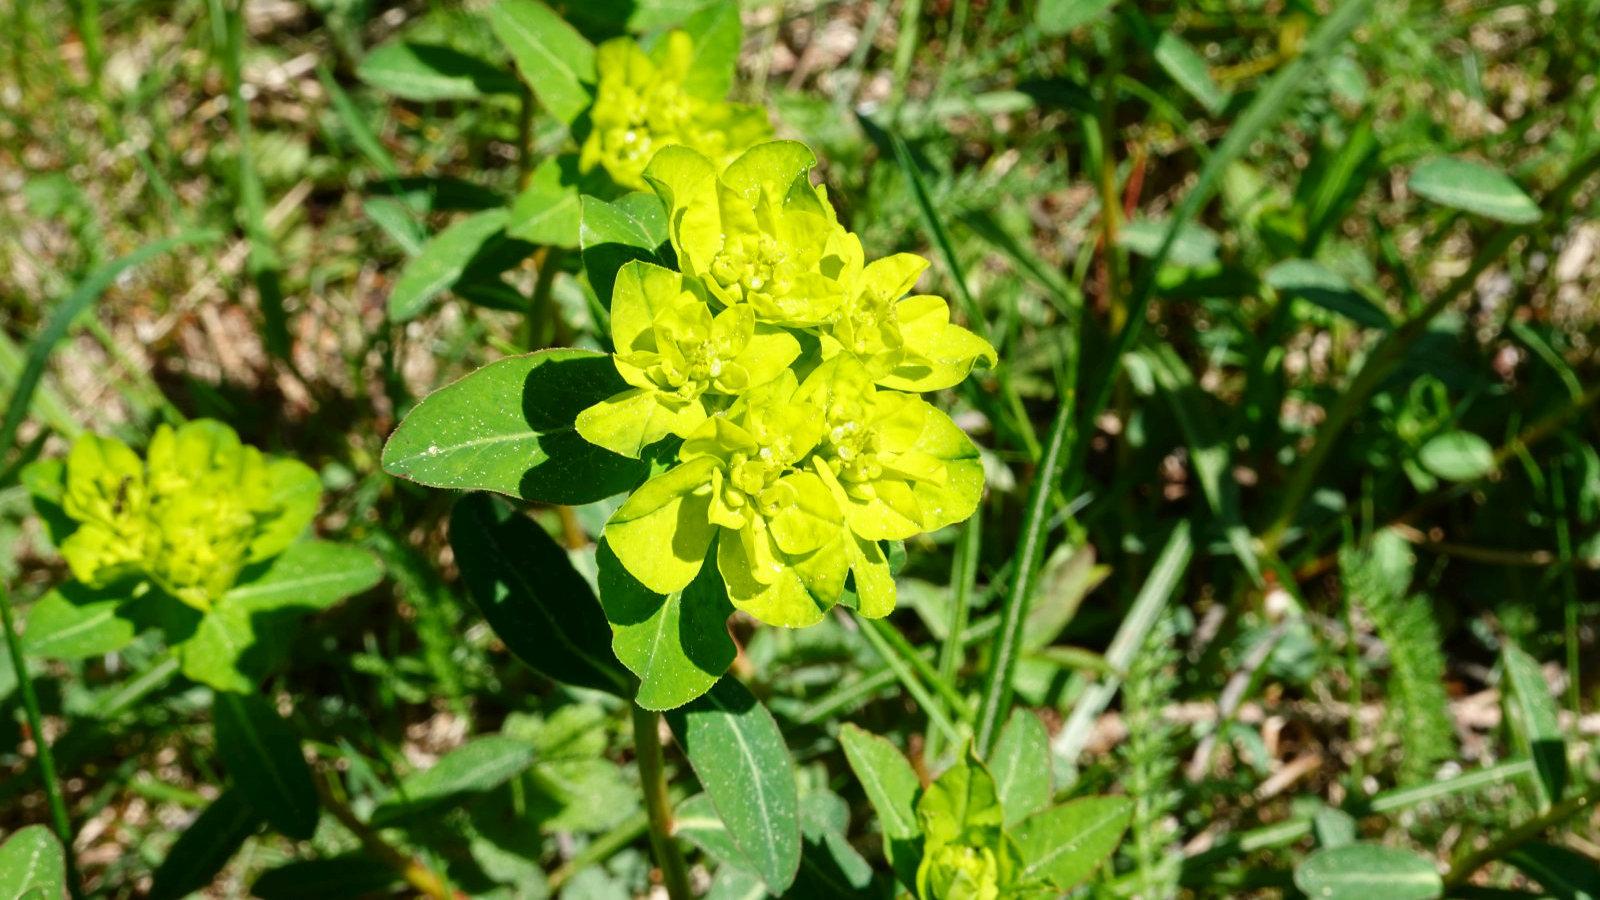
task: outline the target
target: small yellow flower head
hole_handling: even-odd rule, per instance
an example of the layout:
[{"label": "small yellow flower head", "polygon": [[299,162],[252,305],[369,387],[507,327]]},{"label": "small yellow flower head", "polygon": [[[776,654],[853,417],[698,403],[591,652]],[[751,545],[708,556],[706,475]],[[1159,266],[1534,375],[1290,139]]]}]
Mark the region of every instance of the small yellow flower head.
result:
[{"label": "small yellow flower head", "polygon": [[846,300],[863,267],[863,252],[858,238],[841,226],[822,189],[810,185],[809,171],[816,161],[809,150],[795,141],[774,141],[754,147],[720,171],[712,161],[686,147],[670,148],[657,155],[645,173],[669,208],[669,232],[683,272],[701,277],[720,304],[750,306],[759,321],[789,327],[813,326],[827,321]]},{"label": "small yellow flower head", "polygon": [[685,438],[713,411],[725,407],[734,396],[776,378],[799,356],[800,346],[791,334],[757,323],[747,307],[728,308],[714,313],[699,280],[636,260],[620,269],[612,298],[612,327],[618,372],[632,387],[579,414],[577,431],[590,442],[636,459],[644,448],[670,434]]},{"label": "small yellow flower head", "polygon": [[772,138],[772,130],[764,111],[757,107],[726,103],[719,97],[696,97],[685,87],[694,51],[691,36],[679,30],[667,34],[650,56],[630,37],[620,37],[599,45],[596,58],[598,82],[595,102],[590,112],[592,129],[581,150],[580,166],[585,172],[601,165],[618,185],[634,189],[649,189],[642,175],[651,158],[664,147],[679,145],[688,147],[724,166],[750,146]]},{"label": "small yellow flower head", "polygon": [[801,143],[776,141],[755,146],[723,168],[686,146],[665,148],[644,171],[668,210],[669,233],[682,273],[634,261],[620,270],[612,298],[613,361],[630,388],[579,414],[576,430],[590,442],[634,458],[668,435],[684,439],[674,465],[634,490],[605,527],[606,542],[632,577],[659,594],[681,591],[695,579],[712,554],[732,605],[771,625],[813,625],[852,588],[859,612],[875,618],[892,611],[897,595],[883,545],[964,520],[974,513],[984,485],[978,450],[951,419],[911,392],[951,387],[978,365],[994,364],[994,348],[973,333],[950,323],[946,301],[933,296],[906,296],[927,263],[903,253],[866,264],[859,239],[840,224],[823,191],[808,179],[816,159]]},{"label": "small yellow flower head", "polygon": [[120,441],[88,434],[76,443],[66,462],[61,509],[80,526],[62,542],[61,552],[78,580],[97,588],[128,577],[142,576],[189,605],[205,611],[232,586],[245,565],[275,556],[297,537],[314,514],[321,492],[315,472],[293,460],[268,460],[255,448],[241,444],[235,432],[216,421],[198,420],[174,430],[163,424],[153,437],[145,463]]}]

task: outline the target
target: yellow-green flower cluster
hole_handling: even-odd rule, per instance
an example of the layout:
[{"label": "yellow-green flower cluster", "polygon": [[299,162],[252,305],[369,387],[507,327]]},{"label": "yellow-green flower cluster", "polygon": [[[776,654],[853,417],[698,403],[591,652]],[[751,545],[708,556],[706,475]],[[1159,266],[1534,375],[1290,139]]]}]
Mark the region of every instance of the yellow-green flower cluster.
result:
[{"label": "yellow-green flower cluster", "polygon": [[647,588],[665,594],[684,589],[706,563],[712,551],[732,604],[769,624],[814,625],[853,583],[860,613],[882,617],[895,605],[895,585],[880,542],[901,540],[966,519],[979,501],[984,476],[976,447],[950,419],[913,393],[953,386],[975,366],[995,363],[994,349],[979,336],[950,323],[946,301],[930,296],[904,297],[927,263],[905,253],[867,263],[858,237],[841,226],[824,190],[808,180],[815,158],[801,143],[777,141],[756,145],[725,168],[686,146],[662,149],[643,173],[667,207],[670,237],[681,272],[633,261],[619,272],[611,304],[616,367],[631,388],[580,413],[576,428],[588,441],[633,458],[670,435],[683,439],[673,466],[637,488],[605,527],[605,539],[627,570]]},{"label": "yellow-green flower cluster", "polygon": [[580,167],[585,173],[601,165],[616,183],[628,188],[649,190],[642,173],[656,152],[671,145],[689,147],[723,167],[752,145],[772,138],[772,129],[765,112],[758,107],[729,103],[718,97],[699,96],[688,80],[695,53],[691,37],[683,31],[668,32],[648,56],[631,37],[618,37],[597,47],[596,62],[598,81],[595,101],[590,113],[592,128],[581,150]]},{"label": "yellow-green flower cluster", "polygon": [[196,420],[175,430],[164,425],[157,429],[143,461],[123,442],[90,434],[77,441],[66,460],[61,495],[61,510],[79,525],[61,544],[60,551],[77,579],[95,588],[127,578],[142,577],[189,605],[205,611],[233,585],[244,565],[276,556],[295,539],[314,515],[321,494],[315,472],[295,460],[265,458],[256,448],[242,444],[233,429],[213,420]]}]

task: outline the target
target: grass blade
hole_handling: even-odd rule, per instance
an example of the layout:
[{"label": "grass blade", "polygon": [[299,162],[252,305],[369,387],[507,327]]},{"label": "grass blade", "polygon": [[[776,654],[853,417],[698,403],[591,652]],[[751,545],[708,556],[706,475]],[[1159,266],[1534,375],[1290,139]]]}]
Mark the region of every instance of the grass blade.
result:
[{"label": "grass blade", "polygon": [[[1125,671],[1176,590],[1193,554],[1193,539],[1188,521],[1181,521],[1173,530],[1147,579],[1105,653],[1105,660],[1113,671]],[[1057,760],[1075,772],[1075,761],[1086,743],[1095,719],[1106,707],[1120,686],[1121,678],[1107,674],[1088,687],[1079,699],[1066,723],[1053,741],[1052,749]]]},{"label": "grass blade", "polygon": [[18,429],[27,413],[51,352],[65,335],[72,322],[88,308],[122,273],[180,245],[215,241],[221,236],[213,231],[198,230],[187,232],[148,244],[135,252],[98,268],[81,283],[53,314],[43,330],[29,346],[27,361],[8,402],[4,420],[0,424],[0,454],[13,444]]},{"label": "grass blade", "polygon": [[1059,472],[1064,439],[1071,422],[1073,406],[1063,402],[1058,409],[1030,496],[1011,587],[1005,601],[999,638],[974,728],[977,750],[986,758],[1010,709],[1015,669],[1022,650],[1024,626],[1050,517],[1050,504]]}]

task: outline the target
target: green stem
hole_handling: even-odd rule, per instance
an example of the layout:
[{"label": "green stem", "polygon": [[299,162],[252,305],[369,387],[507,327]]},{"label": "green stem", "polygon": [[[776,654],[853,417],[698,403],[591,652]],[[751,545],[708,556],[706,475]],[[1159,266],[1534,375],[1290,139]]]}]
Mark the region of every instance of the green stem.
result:
[{"label": "green stem", "polygon": [[0,623],[22,695],[29,727],[33,738],[41,782],[47,796],[55,831],[64,851],[68,888],[73,900],[82,900],[83,896],[73,846],[73,834],[65,802],[57,777],[53,754],[44,734],[40,709],[33,684],[27,670],[14,622],[9,591],[0,581]]},{"label": "green stem", "polygon": [[1003,608],[1000,639],[996,647],[974,729],[979,756],[987,756],[1011,705],[1015,667],[1021,652],[1023,627],[1033,591],[1050,515],[1050,504],[1059,474],[1064,440],[1075,410],[1070,403],[1062,402],[1057,411],[1032,489],[1010,589]]},{"label": "green stem", "polygon": [[[965,636],[977,571],[982,532],[982,508],[967,522],[955,552],[952,570],[952,603],[947,635],[941,647],[938,663],[938,675],[944,683],[954,686],[966,651]],[[937,757],[938,743],[930,734],[928,756]]]},{"label": "green stem", "polygon": [[[959,743],[960,737],[953,724],[945,713],[942,705],[926,689],[907,665],[905,659],[891,647],[883,632],[894,630],[880,624],[878,620],[869,620],[870,625],[861,629],[861,633],[922,710],[927,714],[931,724],[940,730],[952,744]],[[913,648],[911,656],[920,656]],[[927,665],[926,659],[921,659],[923,665]]]},{"label": "green stem", "polygon": [[1545,814],[1518,825],[1484,848],[1468,854],[1452,866],[1444,881],[1446,889],[1462,885],[1483,866],[1504,856],[1548,830],[1583,812],[1600,800],[1600,785],[1596,785],[1581,794],[1553,807]]},{"label": "green stem", "polygon": [[646,812],[640,811],[622,822],[603,835],[586,845],[569,860],[550,873],[547,879],[547,887],[552,894],[558,892],[573,876],[590,866],[600,863],[631,843],[640,835],[648,830],[649,820]]},{"label": "green stem", "polygon": [[693,894],[689,887],[686,862],[672,836],[673,820],[659,737],[659,713],[646,710],[634,703],[632,714],[635,747],[649,823],[650,840],[656,861],[661,870],[664,886],[671,900],[691,900]]},{"label": "green stem", "polygon": [[535,263],[538,267],[536,281],[530,302],[527,330],[527,350],[534,351],[551,345],[552,336],[559,337],[559,320],[549,321],[551,328],[546,328],[547,320],[555,319],[551,313],[551,296],[555,276],[560,269],[562,254],[561,248],[547,245],[534,253]]}]

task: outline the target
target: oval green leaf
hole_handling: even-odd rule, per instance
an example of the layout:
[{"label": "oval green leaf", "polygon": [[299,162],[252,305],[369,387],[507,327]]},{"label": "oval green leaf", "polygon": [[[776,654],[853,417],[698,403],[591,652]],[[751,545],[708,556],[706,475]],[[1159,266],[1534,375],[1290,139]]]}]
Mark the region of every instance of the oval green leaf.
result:
[{"label": "oval green leaf", "polygon": [[401,42],[378,47],[366,55],[358,66],[356,74],[365,83],[403,99],[422,102],[477,99],[489,94],[505,94],[518,92],[517,81],[500,68],[447,46],[407,43]]},{"label": "oval green leaf", "polygon": [[238,787],[230,787],[211,802],[178,838],[155,873],[147,900],[177,900],[212,884],[216,876],[247,838],[255,834],[266,822],[247,801]]},{"label": "oval green leaf", "polygon": [[19,829],[0,844],[0,900],[18,900],[26,896],[57,898],[64,897],[66,880],[64,851],[56,838],[45,826],[35,825]]},{"label": "oval green leaf", "polygon": [[657,251],[668,239],[666,213],[660,199],[652,193],[634,192],[609,203],[591,196],[582,196],[579,241],[585,272],[598,298],[609,308],[617,273],[628,261],[638,260],[657,263],[662,262]]},{"label": "oval green leaf", "polygon": [[707,692],[732,665],[738,650],[727,630],[727,618],[734,612],[716,565],[706,564],[686,589],[669,595],[659,595],[635,580],[603,539],[597,551],[598,579],[601,602],[613,634],[611,646],[617,658],[641,680],[636,700],[644,709],[669,710],[683,705]]},{"label": "oval green leaf", "polygon": [[428,396],[409,414],[384,447],[383,466],[388,473],[434,487],[493,491],[533,501],[574,505],[593,502],[629,489],[645,475],[647,463],[620,456],[589,443],[576,433],[574,423],[579,411],[626,388],[609,356],[586,350],[549,350],[497,361]]},{"label": "oval green leaf", "polygon": [[915,876],[921,854],[919,843],[922,832],[915,813],[915,806],[922,789],[918,776],[898,749],[888,740],[848,723],[840,730],[840,741],[849,764],[878,816],[884,842],[885,857],[903,884],[915,884]]},{"label": "oval green leaf", "polygon": [[533,764],[535,757],[534,747],[524,739],[503,735],[495,735],[476,739],[446,754],[431,767],[406,777],[391,796],[376,808],[371,817],[371,825],[383,826],[449,802],[458,802],[467,796],[492,790],[525,771]]},{"label": "oval green leaf", "polygon": [[217,754],[227,769],[231,780],[254,809],[274,828],[293,839],[309,839],[315,830],[319,815],[318,799],[312,773],[302,753],[298,737],[290,723],[280,717],[268,701],[259,695],[216,691],[213,712]]},{"label": "oval green leaf", "polygon": [[548,7],[532,0],[501,0],[489,7],[489,21],[496,35],[515,60],[523,77],[544,107],[563,122],[570,123],[589,107],[592,101],[591,87],[596,80],[594,47],[576,30]]},{"label": "oval green leaf", "polygon": [[[738,847],[719,816],[711,799],[707,794],[701,793],[687,798],[676,809],[673,816],[673,834],[692,843],[724,867],[731,867],[750,872],[760,878]],[[767,894],[763,883],[762,896]]]},{"label": "oval green leaf", "polygon": [[246,570],[238,583],[201,618],[192,636],[176,646],[185,676],[218,690],[249,693],[285,655],[301,618],[374,586],[383,576],[383,568],[370,554],[356,547],[320,541],[305,541],[291,546],[274,559]]},{"label": "oval green leaf", "polygon": [[407,262],[397,279],[387,301],[390,321],[401,322],[419,315],[432,299],[455,284],[471,263],[504,229],[509,219],[509,212],[505,209],[490,209],[456,222],[427,242],[418,254]]},{"label": "oval green leaf", "polygon": [[1294,871],[1294,884],[1309,896],[1321,900],[1430,900],[1442,894],[1443,883],[1432,861],[1405,850],[1367,843],[1353,843],[1316,852],[1299,864]]},{"label": "oval green leaf", "polygon": [[548,159],[534,170],[527,186],[516,198],[513,204],[506,232],[515,238],[537,244],[568,248],[578,247],[581,212],[580,199],[582,177],[578,171],[578,160],[575,154],[568,153]]},{"label": "oval green leaf", "polygon": [[217,604],[239,604],[253,611],[263,611],[294,607],[307,611],[324,609],[344,599],[369,589],[382,579],[385,570],[371,554],[354,546],[322,541],[304,541],[290,546],[282,553],[265,564],[244,572],[239,582]]},{"label": "oval green leaf", "polygon": [[1004,812],[1004,825],[1009,827],[1048,806],[1053,792],[1051,764],[1048,747],[1048,734],[1039,717],[1024,708],[1014,710],[986,762],[996,783],[997,794]]},{"label": "oval green leaf", "polygon": [[792,763],[778,727],[766,710],[737,679],[723,678],[704,696],[664,716],[734,842],[776,896],[782,896],[793,882],[799,866],[802,843],[796,783]]},{"label": "oval green leaf", "polygon": [[1479,163],[1449,158],[1439,158],[1423,163],[1411,175],[1407,185],[1411,191],[1435,203],[1511,224],[1527,224],[1538,221],[1541,215],[1538,205],[1518,185],[1502,172]]},{"label": "oval green leaf", "polygon": [[1420,448],[1418,459],[1427,470],[1436,476],[1451,481],[1471,481],[1484,477],[1496,468],[1493,449],[1487,441],[1474,433],[1462,431],[1451,431],[1432,438]]},{"label": "oval green leaf", "polygon": [[[1215,265],[1219,260],[1221,242],[1216,234],[1204,226],[1194,223],[1185,223],[1179,230],[1166,259],[1166,264],[1194,268]],[[1130,252],[1149,258],[1155,257],[1172,223],[1162,220],[1139,220],[1125,223],[1118,232],[1116,243]]]},{"label": "oval green leaf", "polygon": [[132,641],[140,629],[133,621],[118,614],[119,610],[128,599],[126,584],[103,589],[90,588],[77,581],[69,581],[44,596],[30,607],[20,644],[24,656],[65,660],[78,660],[117,651]]},{"label": "oval green leaf", "polygon": [[1568,776],[1567,752],[1555,702],[1538,662],[1506,638],[1502,648],[1501,668],[1504,678],[1503,700],[1507,721],[1518,749],[1530,756],[1535,764],[1540,811],[1545,810],[1562,799]]},{"label": "oval green leaf", "polygon": [[1088,878],[1117,847],[1132,818],[1134,803],[1125,797],[1087,797],[1054,807],[1030,817],[1019,824],[1013,833],[1026,864],[1022,878],[1044,878],[1062,890],[1068,890]]},{"label": "oval green leaf", "polygon": [[469,593],[492,628],[513,654],[531,667],[558,682],[605,691],[624,698],[631,696],[632,680],[611,654],[611,631],[587,582],[577,573],[567,555],[539,525],[484,492],[461,497],[452,512],[449,538]]},{"label": "oval green leaf", "polygon": [[1305,259],[1290,259],[1278,263],[1266,272],[1263,279],[1265,283],[1283,294],[1301,299],[1365,326],[1387,330],[1392,328],[1392,323],[1387,314],[1351,287],[1343,277],[1314,261]]}]

